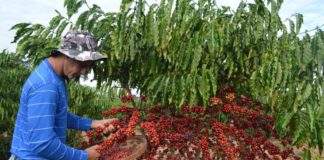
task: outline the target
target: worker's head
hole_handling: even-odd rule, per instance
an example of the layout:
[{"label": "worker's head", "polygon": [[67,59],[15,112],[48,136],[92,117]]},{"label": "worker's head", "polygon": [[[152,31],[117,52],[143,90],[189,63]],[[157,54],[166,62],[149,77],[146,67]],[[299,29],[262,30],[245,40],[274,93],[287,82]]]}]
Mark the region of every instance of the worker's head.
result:
[{"label": "worker's head", "polygon": [[81,31],[70,31],[63,37],[60,48],[52,51],[50,56],[59,56],[63,58],[63,73],[67,78],[72,79],[86,73],[86,72],[94,63],[96,61],[102,60],[107,58],[98,52],[98,49],[97,44],[94,38],[89,32]]}]

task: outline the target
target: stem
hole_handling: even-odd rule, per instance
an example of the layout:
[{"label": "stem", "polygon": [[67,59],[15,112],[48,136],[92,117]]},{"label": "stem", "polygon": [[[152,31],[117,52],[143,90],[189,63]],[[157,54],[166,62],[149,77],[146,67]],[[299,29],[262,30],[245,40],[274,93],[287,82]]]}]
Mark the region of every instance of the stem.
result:
[{"label": "stem", "polygon": [[[129,87],[128,82],[125,86],[125,89],[128,95],[132,95]],[[132,97],[131,102],[134,108],[135,106],[136,108],[136,104],[133,98]]]}]

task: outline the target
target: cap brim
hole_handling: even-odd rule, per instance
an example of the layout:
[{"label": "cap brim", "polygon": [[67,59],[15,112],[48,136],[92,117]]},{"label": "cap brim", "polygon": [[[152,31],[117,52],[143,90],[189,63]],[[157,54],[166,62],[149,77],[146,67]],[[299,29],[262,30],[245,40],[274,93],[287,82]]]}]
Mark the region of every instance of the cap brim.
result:
[{"label": "cap brim", "polygon": [[56,50],[67,56],[78,61],[97,61],[107,59],[107,57],[102,55],[102,54],[98,52],[84,51],[80,51],[69,49],[58,49]]}]

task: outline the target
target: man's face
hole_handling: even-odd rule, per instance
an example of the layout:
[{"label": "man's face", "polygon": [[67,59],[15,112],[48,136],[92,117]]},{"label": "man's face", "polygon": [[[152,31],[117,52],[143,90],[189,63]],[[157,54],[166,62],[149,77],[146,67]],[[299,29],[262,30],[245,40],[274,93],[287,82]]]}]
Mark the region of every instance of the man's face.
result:
[{"label": "man's face", "polygon": [[65,60],[63,68],[63,72],[65,76],[69,79],[73,79],[82,75],[86,74],[87,70],[90,69],[93,63],[93,61],[87,61],[83,62],[79,61],[66,57]]}]

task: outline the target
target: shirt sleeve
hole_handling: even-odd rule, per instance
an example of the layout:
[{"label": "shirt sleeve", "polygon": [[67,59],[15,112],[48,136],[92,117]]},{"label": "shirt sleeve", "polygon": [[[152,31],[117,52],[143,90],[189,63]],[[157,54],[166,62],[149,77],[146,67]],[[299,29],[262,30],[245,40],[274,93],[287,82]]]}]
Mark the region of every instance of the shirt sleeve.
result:
[{"label": "shirt sleeve", "polygon": [[68,112],[67,118],[68,124],[68,128],[77,129],[77,130],[81,130],[85,131],[90,130],[92,121],[92,119],[88,118],[84,118]]},{"label": "shirt sleeve", "polygon": [[28,111],[27,110],[28,141],[29,149],[41,156],[45,158],[52,159],[63,160],[80,159],[84,160],[88,159],[88,155],[86,151],[78,150],[68,146],[61,142],[54,132],[54,128],[60,126],[55,126],[55,120],[57,104],[59,95],[57,87],[54,85],[45,85],[40,87],[29,94],[28,105],[27,103]]}]

